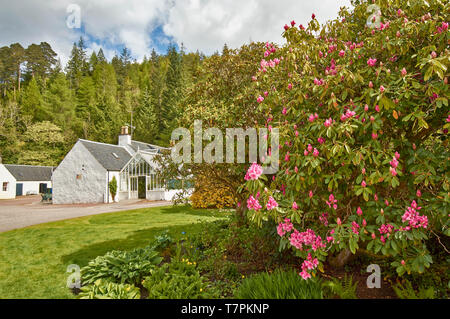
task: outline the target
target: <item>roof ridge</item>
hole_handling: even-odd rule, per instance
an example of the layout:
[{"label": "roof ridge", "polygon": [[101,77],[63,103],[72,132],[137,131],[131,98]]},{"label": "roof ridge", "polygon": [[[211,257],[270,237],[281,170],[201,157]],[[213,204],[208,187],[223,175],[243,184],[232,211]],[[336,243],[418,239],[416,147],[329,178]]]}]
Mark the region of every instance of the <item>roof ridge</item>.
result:
[{"label": "roof ridge", "polygon": [[160,146],[158,145],[145,142],[138,141],[136,140],[132,140],[132,142],[136,142],[148,145],[159,148],[163,148],[166,149],[167,147]]},{"label": "roof ridge", "polygon": [[118,147],[126,150],[126,149],[123,145],[119,145],[106,143],[94,141],[88,140],[83,139],[79,138],[80,141],[92,143],[104,145]]},{"label": "roof ridge", "polygon": [[12,164],[0,163],[0,164],[12,166],[19,166],[36,167],[53,168],[55,168],[55,166],[50,166],[38,165],[22,164]]}]

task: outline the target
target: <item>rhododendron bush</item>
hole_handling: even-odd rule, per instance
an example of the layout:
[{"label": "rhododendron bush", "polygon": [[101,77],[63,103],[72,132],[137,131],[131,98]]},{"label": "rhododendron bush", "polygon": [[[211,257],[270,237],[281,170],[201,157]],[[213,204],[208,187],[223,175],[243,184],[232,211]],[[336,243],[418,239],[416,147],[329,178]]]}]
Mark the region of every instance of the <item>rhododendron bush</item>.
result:
[{"label": "rhododendron bush", "polygon": [[247,215],[259,225],[265,220],[275,220],[281,249],[293,249],[301,259],[301,276],[307,280],[321,267],[326,258],[349,250],[353,255],[360,249],[396,258],[392,264],[400,275],[406,272],[423,272],[433,261],[427,245],[428,238],[435,237],[441,242],[440,248],[448,252],[444,244],[449,234],[449,143],[448,134],[450,115],[448,100],[449,35],[448,26],[449,3],[445,1],[402,1],[387,0],[376,2],[380,9],[380,24],[374,28],[366,25],[372,12],[366,10],[371,3],[354,2],[352,11],[340,10],[339,18],[321,27],[314,15],[307,26],[297,26],[294,20],[285,26],[283,35],[287,42],[281,49],[268,42],[254,77],[255,99],[266,118],[264,125],[270,129],[278,126],[280,133],[280,169],[276,175],[263,175],[255,163],[246,174],[244,189],[247,194]]}]

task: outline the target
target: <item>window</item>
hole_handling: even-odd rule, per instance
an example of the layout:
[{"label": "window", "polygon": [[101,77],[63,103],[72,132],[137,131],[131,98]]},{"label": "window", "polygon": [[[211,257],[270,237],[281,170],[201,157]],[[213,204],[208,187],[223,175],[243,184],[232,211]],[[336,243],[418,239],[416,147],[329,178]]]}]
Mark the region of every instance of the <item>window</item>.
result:
[{"label": "window", "polygon": [[3,182],[2,190],[5,192],[8,191],[8,187],[9,183],[7,182]]}]

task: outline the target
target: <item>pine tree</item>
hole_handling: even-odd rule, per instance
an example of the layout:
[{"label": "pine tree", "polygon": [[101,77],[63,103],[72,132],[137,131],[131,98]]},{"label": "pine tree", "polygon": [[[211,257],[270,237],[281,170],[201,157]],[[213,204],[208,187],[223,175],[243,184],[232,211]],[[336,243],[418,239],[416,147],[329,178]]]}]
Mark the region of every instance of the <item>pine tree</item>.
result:
[{"label": "pine tree", "polygon": [[171,45],[168,50],[168,54],[169,64],[167,72],[165,84],[166,84],[162,99],[162,112],[163,116],[162,123],[162,130],[157,138],[164,144],[168,144],[173,126],[175,120],[178,114],[177,105],[180,99],[182,88],[182,61],[180,55],[176,50],[175,46]]},{"label": "pine tree", "polygon": [[46,119],[49,115],[43,104],[42,96],[39,89],[38,84],[35,77],[33,77],[28,84],[21,98],[22,114],[31,117],[35,121],[41,121]]}]

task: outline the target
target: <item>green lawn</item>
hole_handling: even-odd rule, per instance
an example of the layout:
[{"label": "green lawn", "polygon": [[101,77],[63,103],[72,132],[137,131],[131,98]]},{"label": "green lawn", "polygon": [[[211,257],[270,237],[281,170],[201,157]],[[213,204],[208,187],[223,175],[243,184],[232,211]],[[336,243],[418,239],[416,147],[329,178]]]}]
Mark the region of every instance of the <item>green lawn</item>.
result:
[{"label": "green lawn", "polygon": [[77,264],[81,267],[85,266],[88,261],[113,249],[128,250],[133,248],[146,246],[158,234],[168,228],[170,235],[176,239],[182,237],[182,232],[190,233],[196,231],[201,231],[199,221],[213,221],[223,217],[228,214],[203,210],[195,210],[188,207],[157,207],[130,211],[104,214],[38,225],[11,231],[0,234],[0,299],[9,298],[74,298],[66,286],[67,275],[66,270],[68,265]]}]

